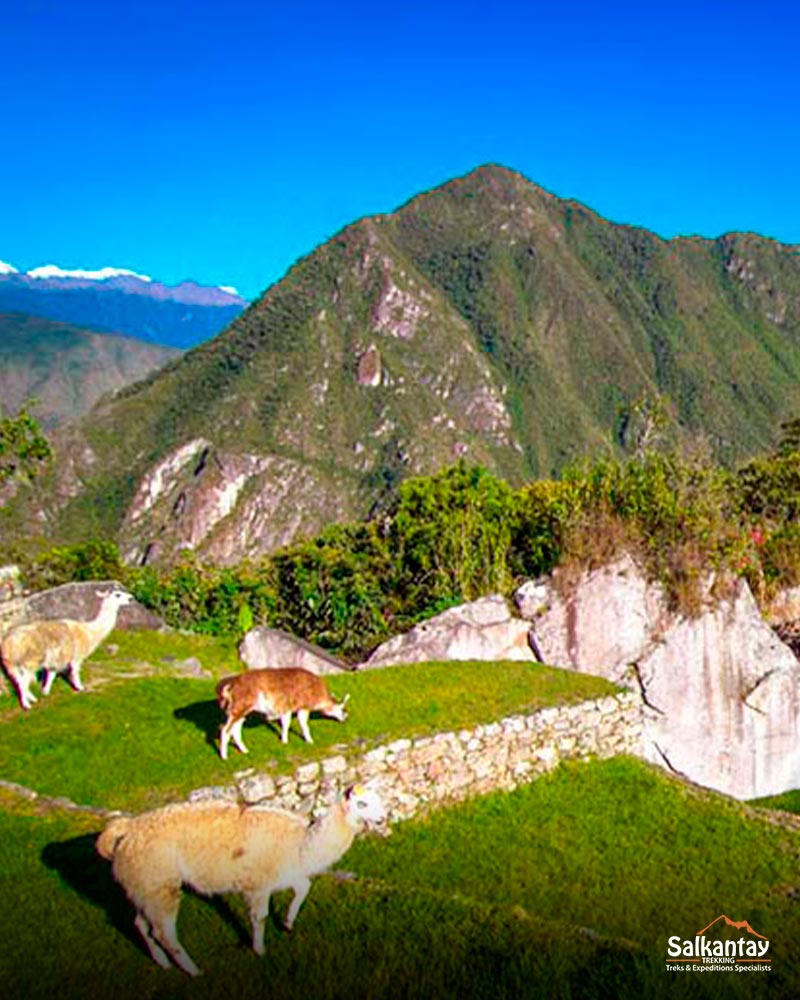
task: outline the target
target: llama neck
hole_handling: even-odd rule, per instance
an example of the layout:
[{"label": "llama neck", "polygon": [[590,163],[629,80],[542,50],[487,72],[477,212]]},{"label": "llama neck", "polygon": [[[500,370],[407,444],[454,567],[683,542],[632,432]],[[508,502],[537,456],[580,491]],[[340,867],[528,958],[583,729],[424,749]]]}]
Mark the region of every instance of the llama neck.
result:
[{"label": "llama neck", "polygon": [[332,808],[318,821],[309,828],[302,852],[306,874],[312,875],[323,871],[342,857],[351,845],[357,830],[348,822],[343,805],[340,803]]},{"label": "llama neck", "polygon": [[113,628],[116,622],[119,606],[104,599],[101,604],[99,612],[95,618],[85,623],[87,629],[98,642],[102,640]]}]

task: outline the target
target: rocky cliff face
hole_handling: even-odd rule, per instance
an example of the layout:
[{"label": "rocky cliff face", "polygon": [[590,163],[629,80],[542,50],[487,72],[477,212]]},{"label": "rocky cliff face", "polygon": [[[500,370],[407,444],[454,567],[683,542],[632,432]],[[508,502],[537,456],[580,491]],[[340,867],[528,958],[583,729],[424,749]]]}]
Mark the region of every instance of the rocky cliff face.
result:
[{"label": "rocky cliff face", "polygon": [[556,578],[525,583],[515,596],[521,615],[532,622],[532,632],[545,663],[603,676],[639,690],[645,718],[645,752],[649,759],[683,773],[696,782],[743,799],[775,794],[800,786],[800,662],[763,619],[745,581],[731,582],[727,598],[710,602],[700,617],[689,619],[671,614],[659,587],[647,582],[629,558],[589,574],[563,593]]}]

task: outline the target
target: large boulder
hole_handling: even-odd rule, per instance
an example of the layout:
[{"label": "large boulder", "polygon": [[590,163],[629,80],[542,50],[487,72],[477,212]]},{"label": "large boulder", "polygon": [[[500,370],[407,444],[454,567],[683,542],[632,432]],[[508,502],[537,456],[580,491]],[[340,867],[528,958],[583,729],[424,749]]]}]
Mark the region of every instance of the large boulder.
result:
[{"label": "large boulder", "polygon": [[625,683],[639,690],[645,722],[644,739],[648,758],[684,774],[696,782],[743,799],[778,794],[800,785],[800,662],[765,622],[745,580],[729,580],[725,597],[712,599],[712,579],[708,578],[706,607],[694,619],[670,612],[665,596],[627,557],[609,566],[586,574],[568,587],[549,577],[522,585],[515,598],[521,613],[532,621],[532,634],[545,662]]},{"label": "large boulder", "polygon": [[[6,630],[18,624],[34,621],[67,618],[81,621],[93,619],[98,614],[101,597],[120,585],[115,580],[68,583],[15,600],[14,615],[2,623]],[[119,610],[115,627],[122,630],[135,629],[157,630],[165,627],[163,621],[138,602],[134,601]]]},{"label": "large boulder", "polygon": [[364,669],[435,660],[534,660],[528,640],[528,623],[512,615],[504,598],[499,595],[491,595],[473,602],[454,607],[417,625],[407,633],[397,636],[378,647],[359,669]]},{"label": "large boulder", "polygon": [[532,638],[543,662],[609,677],[616,682],[627,683],[630,678],[630,663],[640,659],[670,619],[665,595],[660,585],[650,583],[628,555],[615,562],[587,574],[575,585],[564,581],[557,570],[554,576],[526,582],[515,592],[514,599],[520,615],[533,623]]},{"label": "large boulder", "polygon": [[277,629],[265,627],[257,627],[247,632],[239,645],[239,656],[249,669],[292,667],[301,667],[320,676],[356,669],[319,647],[289,633]]}]

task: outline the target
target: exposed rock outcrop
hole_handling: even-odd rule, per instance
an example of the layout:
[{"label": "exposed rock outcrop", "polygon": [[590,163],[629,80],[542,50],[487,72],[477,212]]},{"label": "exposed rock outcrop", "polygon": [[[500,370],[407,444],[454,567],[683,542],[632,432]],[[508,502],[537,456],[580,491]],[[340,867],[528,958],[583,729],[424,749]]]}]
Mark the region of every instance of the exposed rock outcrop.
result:
[{"label": "exposed rock outcrop", "polygon": [[313,470],[289,458],[219,450],[204,439],[195,439],[156,464],[142,481],[119,534],[125,560],[139,565],[171,561],[187,550],[198,551],[210,560],[226,566],[247,557],[256,558],[289,542],[297,533],[318,527],[325,509],[334,519],[340,512],[331,505],[323,482],[319,480]]},{"label": "exposed rock outcrop", "polygon": [[376,649],[361,668],[374,668],[406,663],[415,663],[433,660],[534,660],[528,641],[528,624],[512,615],[504,598],[499,595],[490,595],[474,602],[455,607],[419,624],[409,631],[386,642]]},{"label": "exposed rock outcrop", "polygon": [[[0,634],[19,624],[31,621],[67,618],[79,620],[90,620],[97,614],[101,598],[113,588],[121,586],[115,581],[88,581],[70,583],[23,597],[17,597],[0,605]],[[115,627],[120,630],[135,629],[160,629],[164,627],[164,622],[138,602],[134,601],[119,610]]]},{"label": "exposed rock outcrop", "polygon": [[628,557],[614,564],[587,574],[564,593],[551,578],[523,584],[515,598],[522,615],[532,620],[532,632],[545,663],[603,676],[639,690],[645,717],[645,754],[650,760],[664,764],[702,784],[743,799],[779,793],[800,786],[800,662],[763,619],[745,580],[730,581],[727,597],[709,602],[700,617],[690,619],[670,612],[662,589],[646,580]]},{"label": "exposed rock outcrop", "polygon": [[371,344],[363,354],[359,358],[356,377],[359,385],[371,386],[374,387],[381,384],[381,377],[382,371],[380,353],[375,345]]},{"label": "exposed rock outcrop", "polygon": [[321,648],[289,633],[277,629],[265,627],[257,627],[247,632],[239,645],[239,656],[249,669],[292,667],[301,667],[319,675],[335,674],[354,668]]}]

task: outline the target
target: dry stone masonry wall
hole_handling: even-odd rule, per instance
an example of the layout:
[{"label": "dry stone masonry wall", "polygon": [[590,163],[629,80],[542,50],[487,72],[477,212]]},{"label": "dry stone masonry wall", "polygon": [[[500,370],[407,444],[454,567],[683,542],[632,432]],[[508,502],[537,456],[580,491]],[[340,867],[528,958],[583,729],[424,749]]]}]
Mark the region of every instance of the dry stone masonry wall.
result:
[{"label": "dry stone masonry wall", "polygon": [[550,771],[562,760],[581,760],[642,753],[642,723],[639,697],[628,691],[575,705],[551,707],[529,715],[515,715],[472,728],[415,738],[398,739],[355,758],[338,755],[301,765],[291,775],[273,776],[250,769],[237,773],[236,785],[196,789],[189,797],[193,800],[212,798],[237,799],[316,814],[327,808],[347,784],[374,781],[388,807],[390,822],[411,817],[418,812],[480,793],[513,789]]}]

